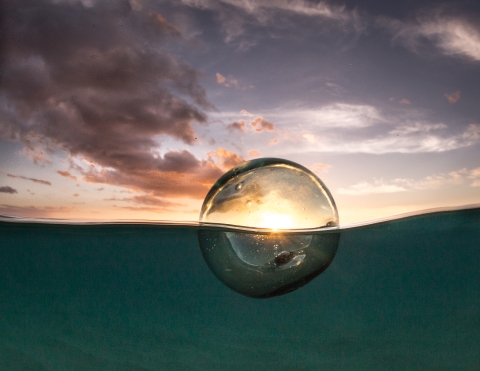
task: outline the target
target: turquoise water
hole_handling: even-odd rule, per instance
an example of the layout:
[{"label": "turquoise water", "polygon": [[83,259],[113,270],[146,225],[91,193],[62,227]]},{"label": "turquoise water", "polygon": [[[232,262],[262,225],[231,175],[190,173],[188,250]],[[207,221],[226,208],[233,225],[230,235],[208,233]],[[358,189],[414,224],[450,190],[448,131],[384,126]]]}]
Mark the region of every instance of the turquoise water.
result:
[{"label": "turquoise water", "polygon": [[215,277],[204,261],[198,245],[198,233],[201,227],[185,225],[120,224],[78,225],[19,222],[3,219],[0,223],[0,370],[132,370],[279,370],[479,370],[480,363],[480,208],[417,215],[361,227],[340,229],[340,242],[335,258],[327,270],[308,284],[289,294],[268,299],[251,299],[230,290]]}]

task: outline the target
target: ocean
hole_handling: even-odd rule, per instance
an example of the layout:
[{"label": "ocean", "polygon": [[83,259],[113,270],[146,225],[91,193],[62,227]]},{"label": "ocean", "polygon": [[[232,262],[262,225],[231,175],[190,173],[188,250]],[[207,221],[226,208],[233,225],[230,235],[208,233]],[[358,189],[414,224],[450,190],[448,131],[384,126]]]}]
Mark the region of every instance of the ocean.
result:
[{"label": "ocean", "polygon": [[238,294],[219,281],[206,264],[200,251],[198,239],[202,226],[190,224],[118,223],[68,223],[0,218],[0,370],[11,371],[110,370],[120,371],[161,370],[243,371],[362,370],[480,370],[480,208],[474,208],[421,214],[354,227],[339,229],[340,239],[335,258],[323,273],[296,291],[266,299],[256,299]]}]

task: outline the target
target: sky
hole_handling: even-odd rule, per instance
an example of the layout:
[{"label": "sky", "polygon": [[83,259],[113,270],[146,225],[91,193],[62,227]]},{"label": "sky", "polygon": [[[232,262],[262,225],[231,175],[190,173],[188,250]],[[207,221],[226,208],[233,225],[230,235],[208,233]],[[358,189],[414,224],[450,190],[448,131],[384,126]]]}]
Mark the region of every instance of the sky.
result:
[{"label": "sky", "polygon": [[312,170],[326,184],[334,198],[342,225],[434,208],[480,204],[480,3],[476,1],[357,1],[141,0],[13,0],[2,3],[0,28],[0,214],[36,218],[62,218],[80,220],[106,220],[127,219],[197,221],[202,202],[211,186],[224,172],[243,161],[260,157],[279,157],[294,161]]}]

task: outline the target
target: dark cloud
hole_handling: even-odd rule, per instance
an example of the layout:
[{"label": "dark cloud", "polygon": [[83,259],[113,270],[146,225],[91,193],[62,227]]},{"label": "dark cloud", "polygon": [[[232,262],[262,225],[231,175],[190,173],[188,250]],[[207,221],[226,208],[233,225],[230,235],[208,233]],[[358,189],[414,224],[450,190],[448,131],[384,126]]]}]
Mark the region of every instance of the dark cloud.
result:
[{"label": "dark cloud", "polygon": [[238,131],[245,132],[247,131],[247,127],[245,122],[243,121],[237,121],[239,122],[234,122],[226,126],[229,131]]},{"label": "dark cloud", "polygon": [[[191,197],[200,199],[204,197],[212,184],[224,173],[223,156],[212,158],[211,156],[206,160],[199,160],[188,151],[182,151],[169,151],[162,157],[155,158],[151,154],[145,155],[143,163],[139,163],[137,167],[132,167],[131,171],[123,171],[123,169],[108,169],[92,166],[85,168],[72,164],[73,169],[81,174],[85,182],[109,184],[128,187],[138,191],[150,192],[158,197]],[[239,155],[222,149],[218,149],[234,157]]]},{"label": "dark cloud", "polygon": [[[157,198],[155,202],[171,202],[159,199],[162,198],[171,197],[175,198],[188,197],[200,199],[204,198],[211,186],[225,171],[246,160],[235,153],[220,147],[216,151],[208,152],[208,160],[199,160],[188,151],[169,151],[163,157],[155,158],[149,155],[153,164],[147,168],[141,168],[133,169],[131,173],[125,173],[117,170],[101,169],[94,167],[84,168],[76,167],[76,171],[83,174],[83,180],[92,183],[100,183],[125,186],[138,191],[148,192],[153,197]],[[110,199],[111,202],[119,199]],[[137,198],[137,202],[141,199]]]},{"label": "dark cloud", "polygon": [[14,193],[18,193],[17,190],[12,188],[8,186],[4,186],[0,187],[0,193],[8,193],[12,194]]},{"label": "dark cloud", "polygon": [[[158,148],[158,138],[167,135],[191,145],[195,139],[194,123],[207,123],[204,111],[212,108],[203,89],[198,82],[199,72],[167,51],[171,42],[182,42],[180,32],[160,14],[146,9],[134,11],[128,1],[92,1],[90,6],[71,1],[23,0],[9,2],[4,6],[2,23],[5,37],[1,70],[0,110],[3,120],[0,135],[3,139],[23,142],[30,151],[42,146],[51,151],[60,149],[75,157],[85,157],[93,164],[109,170],[103,174],[105,180],[120,185],[167,191],[173,185],[168,182],[182,172],[195,175],[201,173],[209,179],[209,171],[218,176],[218,168],[200,161],[187,151],[167,153],[163,158],[157,160],[152,157],[152,148]],[[94,170],[82,170],[89,181],[99,177]],[[172,193],[188,195],[189,186],[185,185]],[[57,171],[60,175],[74,178],[69,171]]]},{"label": "dark cloud", "polygon": [[22,179],[31,181],[37,183],[47,185],[51,185],[51,182],[49,181],[36,179],[18,175],[14,175],[9,173],[10,174],[7,174],[8,177]]}]

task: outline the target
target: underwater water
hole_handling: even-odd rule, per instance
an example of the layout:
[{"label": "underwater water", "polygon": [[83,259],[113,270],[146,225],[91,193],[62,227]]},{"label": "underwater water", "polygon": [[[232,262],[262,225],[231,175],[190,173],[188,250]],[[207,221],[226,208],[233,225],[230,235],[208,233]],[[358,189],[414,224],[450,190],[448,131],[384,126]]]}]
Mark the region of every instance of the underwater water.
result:
[{"label": "underwater water", "polygon": [[219,281],[206,265],[199,248],[198,235],[203,227],[191,225],[119,224],[56,224],[41,222],[19,222],[5,218],[0,220],[0,370],[113,370],[117,371],[164,370],[330,370],[479,370],[480,364],[480,208],[417,215],[353,228],[339,229],[339,244],[334,260],[326,271],[306,285],[288,294],[267,299],[254,299],[238,294]]}]

